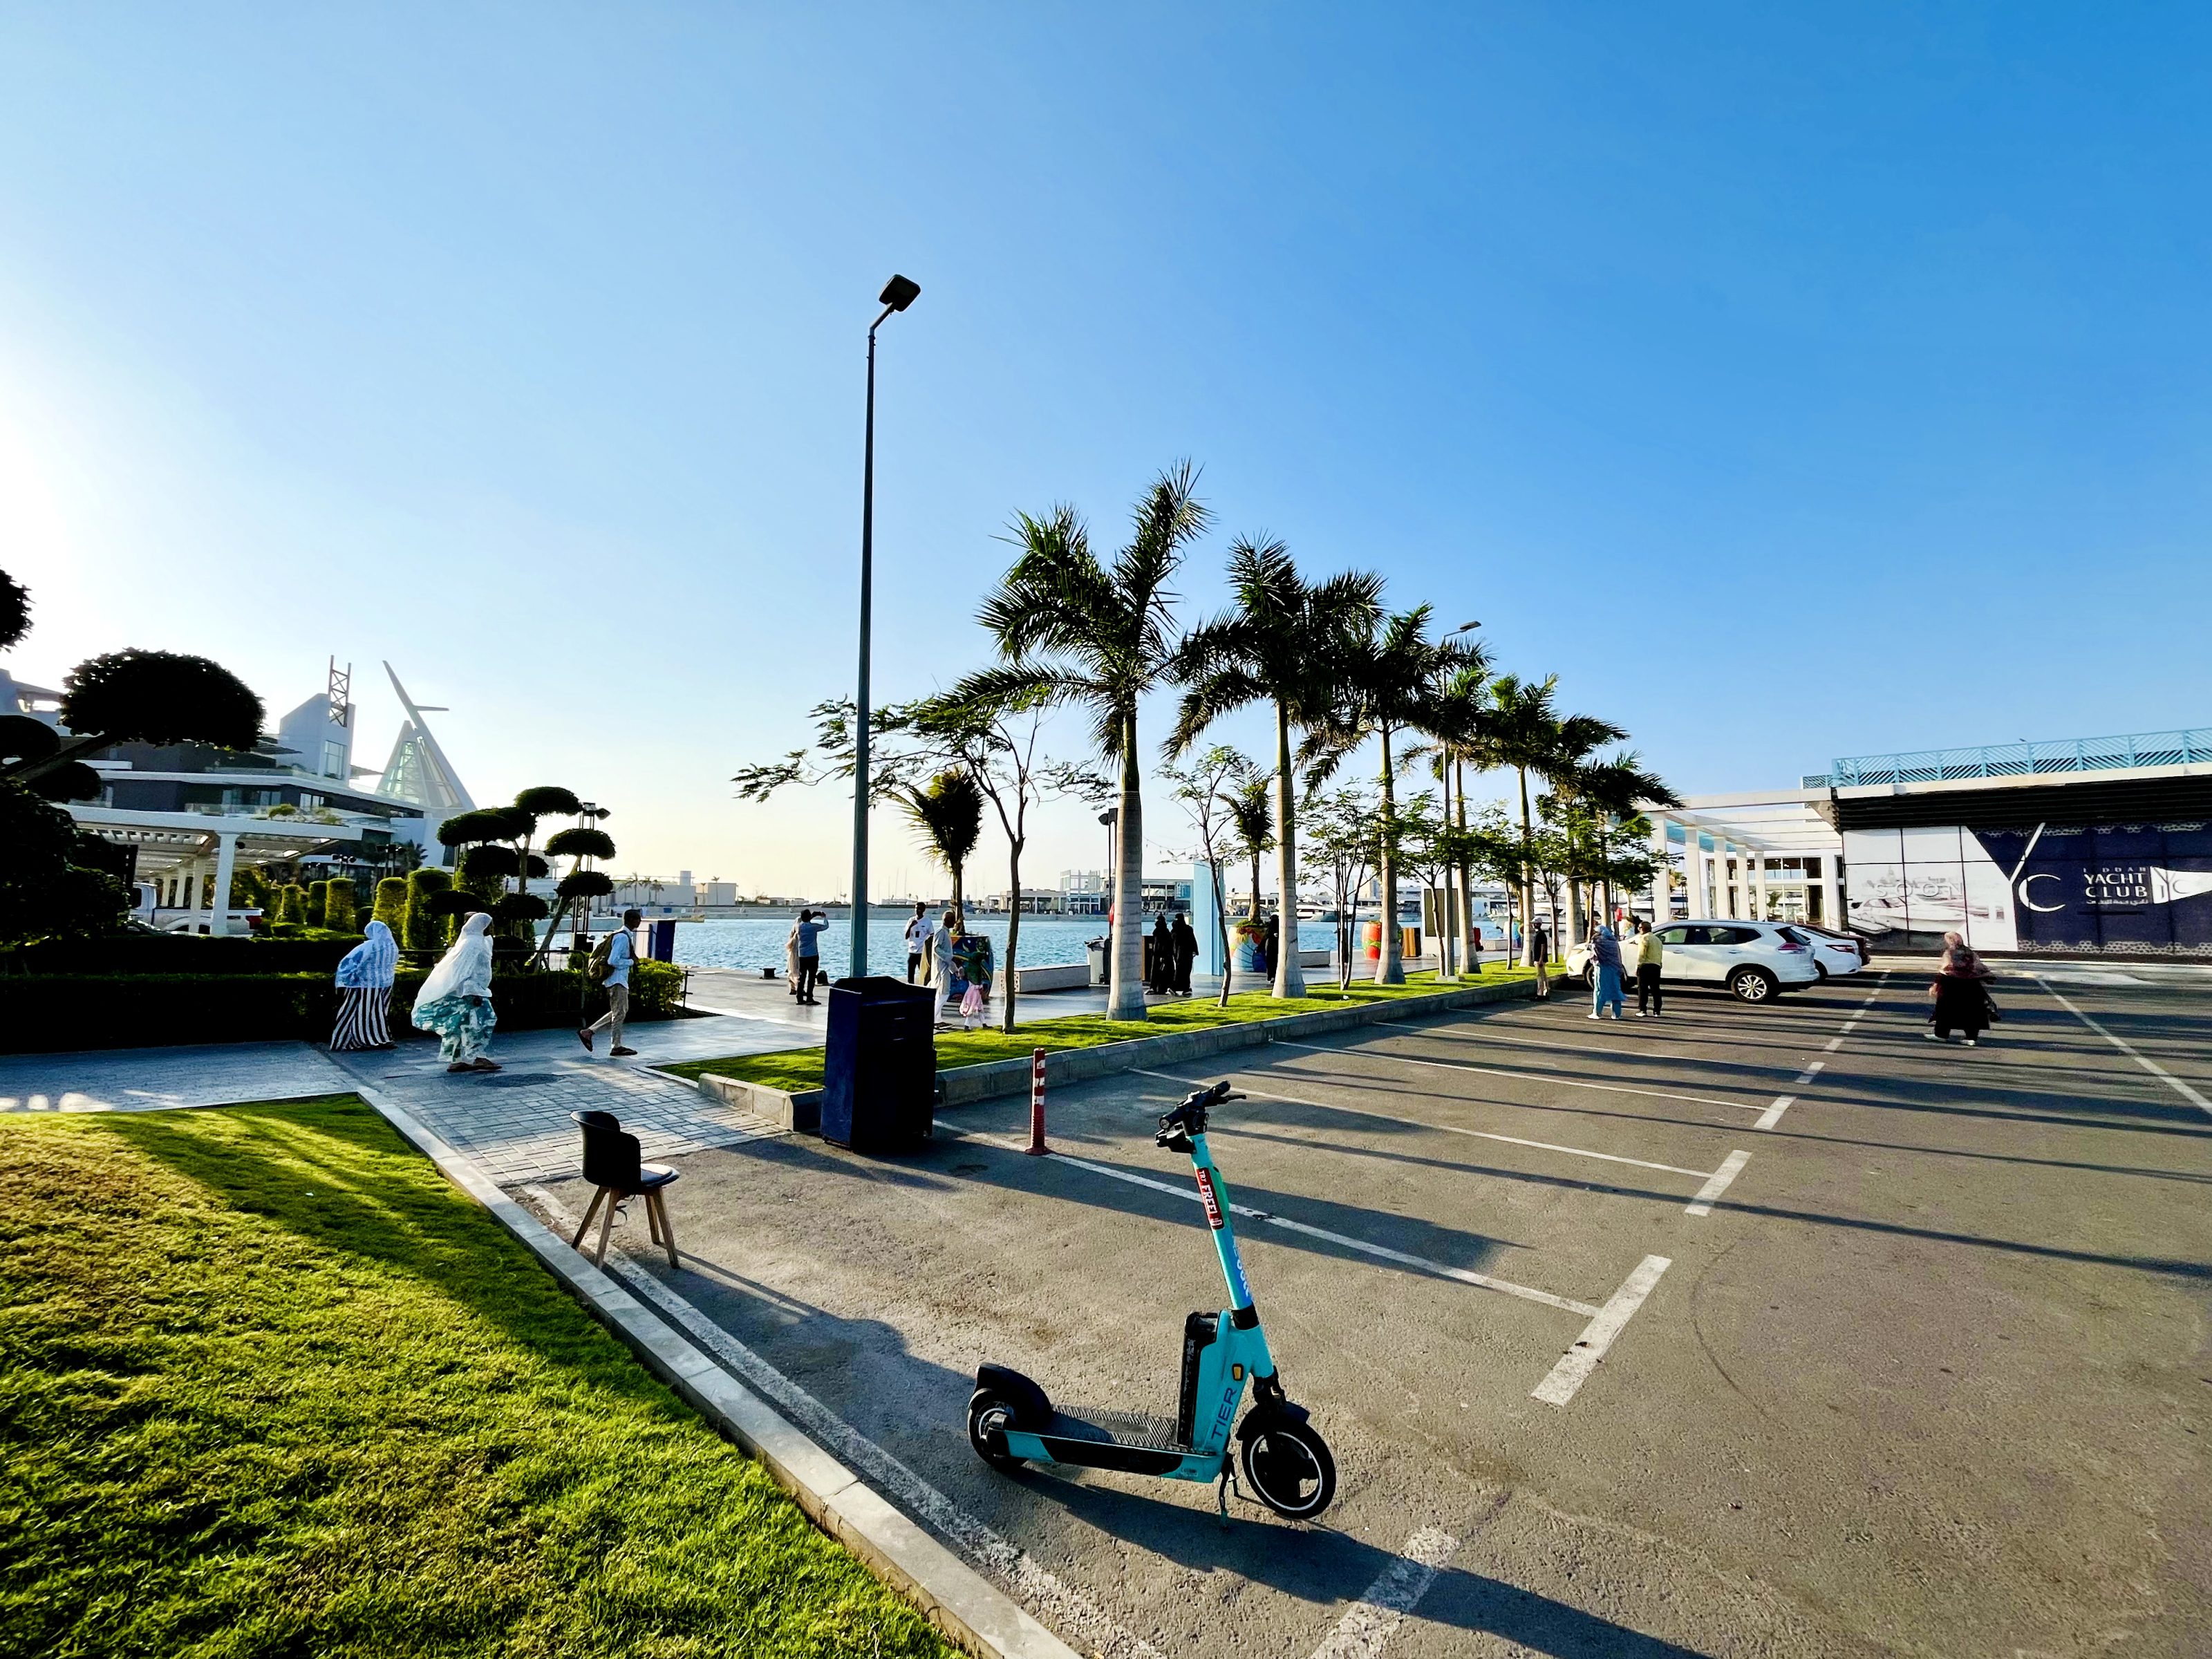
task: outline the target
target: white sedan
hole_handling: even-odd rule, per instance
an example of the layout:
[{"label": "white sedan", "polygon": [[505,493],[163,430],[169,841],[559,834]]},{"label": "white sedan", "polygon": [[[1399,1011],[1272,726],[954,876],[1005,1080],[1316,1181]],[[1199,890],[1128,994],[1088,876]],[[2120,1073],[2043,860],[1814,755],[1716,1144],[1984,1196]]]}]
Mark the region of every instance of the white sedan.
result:
[{"label": "white sedan", "polygon": [[1870,958],[1868,948],[1859,936],[1802,922],[1790,924],[1794,930],[1804,934],[1811,945],[1816,967],[1822,980],[1858,973]]},{"label": "white sedan", "polygon": [[[1756,1004],[1770,1001],[1780,990],[1815,984],[1823,977],[1809,934],[1789,924],[1728,919],[1671,923],[1657,931],[1663,945],[1662,977],[1669,988],[1686,982],[1723,985],[1741,1001]],[[1588,945],[1572,946],[1565,959],[1566,972],[1594,988],[1595,974]],[[1623,940],[1623,961],[1632,964],[1635,940]],[[1633,987],[1633,966],[1624,970],[1625,986]]]}]

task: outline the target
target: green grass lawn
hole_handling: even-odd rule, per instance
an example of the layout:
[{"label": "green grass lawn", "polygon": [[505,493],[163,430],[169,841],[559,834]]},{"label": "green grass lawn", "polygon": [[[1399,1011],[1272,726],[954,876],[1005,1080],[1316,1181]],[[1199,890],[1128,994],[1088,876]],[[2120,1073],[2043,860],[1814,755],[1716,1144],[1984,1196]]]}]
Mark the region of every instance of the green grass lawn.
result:
[{"label": "green grass lawn", "polygon": [[[1431,973],[1409,975],[1403,986],[1385,988],[1357,979],[1347,991],[1332,982],[1312,985],[1304,999],[1276,1000],[1263,991],[1232,994],[1224,1008],[1210,995],[1152,1005],[1145,1022],[1112,1020],[1099,1013],[1072,1016],[1021,1024],[1012,1036],[998,1030],[939,1033],[935,1041],[939,1071],[1012,1059],[1028,1059],[1035,1049],[1070,1049],[1316,1012],[1357,1003],[1387,1000],[1533,976],[1534,969],[1492,966],[1477,979],[1439,983]],[[824,1050],[817,1046],[751,1055],[670,1063],[657,1069],[692,1079],[709,1073],[793,1092],[819,1088],[823,1081]]]},{"label": "green grass lawn", "polygon": [[347,1097],[305,1103],[118,1115],[0,1116],[0,1653],[80,1656],[465,1656],[949,1655],[919,1614],[810,1523],[762,1471],[650,1377],[487,1213],[450,1186],[361,1101]]}]

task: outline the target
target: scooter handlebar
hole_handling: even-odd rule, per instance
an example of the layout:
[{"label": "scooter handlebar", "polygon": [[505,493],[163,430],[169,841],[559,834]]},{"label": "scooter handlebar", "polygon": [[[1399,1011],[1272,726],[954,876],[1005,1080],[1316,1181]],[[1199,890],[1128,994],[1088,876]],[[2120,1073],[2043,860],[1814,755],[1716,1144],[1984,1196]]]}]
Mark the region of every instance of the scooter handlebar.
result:
[{"label": "scooter handlebar", "polygon": [[1206,1133],[1208,1109],[1226,1101],[1248,1098],[1243,1094],[1232,1091],[1228,1082],[1224,1081],[1205,1089],[1192,1091],[1176,1109],[1159,1117],[1156,1141],[1157,1146],[1177,1151],[1190,1151],[1188,1135]]}]

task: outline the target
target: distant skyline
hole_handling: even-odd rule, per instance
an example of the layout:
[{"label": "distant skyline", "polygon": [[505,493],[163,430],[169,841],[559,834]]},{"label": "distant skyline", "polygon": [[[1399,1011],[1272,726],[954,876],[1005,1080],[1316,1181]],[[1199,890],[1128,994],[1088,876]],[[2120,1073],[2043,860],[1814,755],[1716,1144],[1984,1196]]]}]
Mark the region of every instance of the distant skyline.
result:
[{"label": "distant skyline", "polygon": [[[214,656],[283,712],[321,688],[327,656],[356,665],[359,764],[381,764],[399,715],[377,663],[391,659],[479,800],[554,781],[611,805],[623,869],[823,894],[845,884],[850,808],[825,788],[757,808],[732,799],[730,774],[804,741],[807,708],[851,689],[864,329],[893,270],[923,290],[883,331],[878,471],[877,692],[913,696],[985,659],[974,608],[1006,563],[1009,516],[1073,501],[1109,546],[1152,474],[1188,455],[1219,526],[1178,583],[1191,621],[1218,605],[1228,539],[1267,531],[1316,574],[1363,565],[1450,624],[1477,617],[1501,670],[1560,675],[1563,703],[1626,725],[1646,762],[1686,793],[1783,785],[1841,755],[2212,724],[2212,20],[2195,8],[1867,7],[1836,13],[1267,5],[1188,9],[381,8],[370,14],[49,6],[0,14],[0,563],[33,590],[34,629],[0,667],[47,685],[94,652],[138,645]],[[1091,811],[1050,808],[1026,862],[1045,877],[1103,863]],[[902,822],[878,816],[873,865],[885,891],[924,869]],[[1148,801],[1153,863],[1188,840],[1164,796]],[[995,833],[970,880],[1003,884]],[[1222,735],[1264,753],[1258,716]]]}]

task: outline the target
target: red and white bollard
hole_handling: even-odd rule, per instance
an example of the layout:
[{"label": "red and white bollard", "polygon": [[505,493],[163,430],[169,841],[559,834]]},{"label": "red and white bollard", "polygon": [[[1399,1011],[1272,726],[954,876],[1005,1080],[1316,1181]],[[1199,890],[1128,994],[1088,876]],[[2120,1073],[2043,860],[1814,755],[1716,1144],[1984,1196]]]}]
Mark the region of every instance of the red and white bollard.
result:
[{"label": "red and white bollard", "polygon": [[1046,1049],[1039,1048],[1033,1050],[1030,1098],[1031,1115],[1031,1142],[1026,1150],[1029,1155],[1037,1156],[1047,1155],[1049,1150],[1045,1142],[1045,1089]]}]

